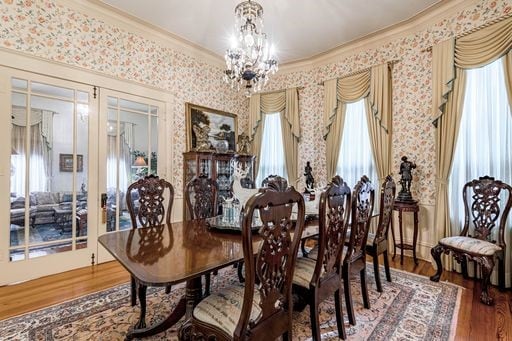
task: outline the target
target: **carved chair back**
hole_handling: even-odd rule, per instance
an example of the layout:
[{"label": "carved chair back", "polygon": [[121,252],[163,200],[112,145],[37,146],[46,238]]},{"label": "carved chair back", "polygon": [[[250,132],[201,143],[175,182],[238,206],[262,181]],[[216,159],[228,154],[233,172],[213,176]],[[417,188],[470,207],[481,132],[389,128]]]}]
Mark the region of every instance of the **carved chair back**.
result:
[{"label": "carved chair back", "polygon": [[[286,187],[278,178],[277,181],[269,181],[267,187],[261,189],[249,199],[243,213],[242,230],[243,251],[246,270],[244,297],[241,315],[235,330],[235,339],[246,339],[242,337],[249,327],[252,333],[259,333],[261,340],[264,335],[270,339],[275,338],[287,330],[291,331],[291,322],[292,306],[291,291],[293,275],[300,240],[304,226],[305,208],[304,200],[301,194],[292,187]],[[261,239],[260,247],[255,257],[253,247],[253,233],[251,227],[255,225],[254,214],[259,212],[260,227],[257,234]],[[250,316],[253,299],[257,290],[260,297],[261,314],[257,321],[250,321]],[[292,209],[297,206],[297,221],[292,220]],[[255,283],[259,283],[256,288]]]},{"label": "carved chair back", "polygon": [[380,209],[378,225],[374,242],[375,245],[387,238],[389,227],[391,223],[393,209],[396,191],[396,185],[392,178],[389,174],[382,185],[381,191],[380,202]]},{"label": "carved chair back", "polygon": [[[351,201],[351,194],[350,189],[340,176],[336,175],[321,194],[320,199],[319,218],[318,259],[311,282],[318,283],[321,275],[325,278],[329,278],[332,273],[340,273],[341,267],[341,259],[350,217]],[[324,271],[322,275],[322,267]]]},{"label": "carved chair back", "polygon": [[[173,187],[169,182],[154,175],[149,175],[136,181],[129,186],[126,193],[126,201],[133,228],[136,228],[138,225],[144,227],[157,226],[163,224],[169,224],[171,221],[171,213],[174,196],[174,191]],[[138,199],[138,206],[136,202]]]},{"label": "carved chair back", "polygon": [[[473,180],[464,185],[463,190],[463,198],[465,213],[465,218],[464,227],[461,232],[461,236],[467,236],[495,243],[502,248],[506,246],[504,236],[506,220],[512,206],[512,187],[507,184],[488,176],[484,176]],[[500,215],[500,204],[502,191],[506,192],[504,208]],[[497,240],[491,240],[493,230],[498,222],[499,218]],[[473,235],[469,235],[470,226],[474,228]],[[467,198],[471,196],[471,204]]]},{"label": "carved chair back", "polygon": [[264,187],[268,187],[268,184],[271,182],[278,182],[280,183],[279,187],[280,186],[288,187],[288,183],[286,179],[278,175],[270,175],[263,179],[262,182],[261,187],[266,188]]},{"label": "carved chair back", "polygon": [[351,206],[351,230],[349,243],[347,249],[347,254],[344,261],[351,261],[365,256],[365,250],[374,204],[374,189],[369,179],[364,175],[361,179],[355,186],[353,190]]},{"label": "carved chair back", "polygon": [[217,184],[214,180],[205,176],[200,176],[198,177],[194,177],[186,186],[185,196],[187,207],[188,207],[191,219],[201,219],[211,217],[217,215],[217,193],[218,189]]}]

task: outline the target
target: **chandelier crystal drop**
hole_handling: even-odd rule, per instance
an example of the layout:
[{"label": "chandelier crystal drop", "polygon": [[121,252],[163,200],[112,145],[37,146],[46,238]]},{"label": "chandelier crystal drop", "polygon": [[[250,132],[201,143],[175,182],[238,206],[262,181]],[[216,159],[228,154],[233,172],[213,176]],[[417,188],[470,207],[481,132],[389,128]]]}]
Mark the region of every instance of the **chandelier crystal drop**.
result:
[{"label": "chandelier crystal drop", "polygon": [[261,5],[253,1],[249,0],[238,4],[235,8],[235,14],[236,18],[235,25],[237,34],[233,40],[231,48],[227,49],[225,55],[226,67],[224,80],[239,92],[241,86],[245,87],[245,94],[248,96],[261,90],[267,82],[270,74],[274,74],[278,69],[278,63],[273,54],[273,49],[267,41],[267,37],[263,30],[263,9]]}]

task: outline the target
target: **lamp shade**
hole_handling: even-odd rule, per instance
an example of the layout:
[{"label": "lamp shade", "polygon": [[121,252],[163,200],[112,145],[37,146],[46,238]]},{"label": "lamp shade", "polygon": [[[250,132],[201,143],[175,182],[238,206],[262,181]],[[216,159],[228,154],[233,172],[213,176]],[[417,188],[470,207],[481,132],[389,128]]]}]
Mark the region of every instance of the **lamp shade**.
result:
[{"label": "lamp shade", "polygon": [[137,156],[134,162],[133,166],[139,167],[143,167],[148,165],[147,164],[143,157],[141,156]]}]

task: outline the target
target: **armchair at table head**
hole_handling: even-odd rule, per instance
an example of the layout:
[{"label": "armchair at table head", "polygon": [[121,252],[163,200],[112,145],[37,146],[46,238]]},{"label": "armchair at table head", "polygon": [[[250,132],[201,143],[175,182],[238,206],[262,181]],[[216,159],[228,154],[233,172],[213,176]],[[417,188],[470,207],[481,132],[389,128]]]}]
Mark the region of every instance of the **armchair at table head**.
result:
[{"label": "armchair at table head", "polygon": [[[496,260],[498,261],[498,279],[500,288],[505,289],[505,254],[506,246],[504,234],[507,218],[512,206],[512,186],[488,176],[473,180],[465,184],[462,191],[464,205],[465,219],[464,226],[459,236],[446,237],[441,239],[435,247],[431,249],[431,254],[436,262],[437,268],[437,273],[429,278],[433,281],[439,281],[443,270],[441,259],[442,253],[452,253],[456,261],[461,263],[463,275],[467,278],[467,260],[471,260],[480,265],[482,270],[482,291],[480,299],[484,304],[493,305],[493,299],[489,294],[488,287],[490,279]],[[498,222],[497,240],[492,240],[492,233]],[[500,201],[502,204],[503,211],[500,208]]]},{"label": "armchair at table head", "polygon": [[387,281],[391,283],[391,277],[389,265],[387,245],[388,245],[387,237],[389,228],[391,224],[392,215],[396,191],[396,185],[392,177],[388,174],[381,188],[380,209],[376,233],[368,233],[368,237],[366,245],[366,251],[373,259],[375,280],[378,292],[382,292],[382,287],[380,279],[379,255],[383,253],[384,261],[384,265]]},{"label": "armchair at table head", "polygon": [[185,193],[185,198],[191,219],[199,219],[211,217],[217,215],[217,195],[218,189],[216,181],[202,175],[198,177],[194,177],[186,186]]},{"label": "armchair at table head", "polygon": [[126,201],[133,228],[140,226],[146,227],[151,226],[157,226],[165,223],[169,224],[171,221],[171,214],[174,196],[174,191],[173,187],[169,182],[154,175],[149,175],[131,184],[128,188],[126,194]]},{"label": "armchair at table head", "polygon": [[[195,308],[192,314],[192,339],[243,340],[253,339],[257,340],[274,339],[282,335],[284,340],[292,340],[292,310],[291,287],[299,243],[304,225],[304,215],[305,209],[303,197],[293,187],[285,188],[280,183],[270,182],[267,188],[263,188],[250,198],[244,210],[244,216],[242,224],[242,238],[244,255],[246,282],[244,287],[237,285],[228,286],[204,299]],[[254,235],[252,231],[253,217],[257,210],[262,224],[257,235],[261,239],[259,251],[253,250],[253,239]],[[297,205],[300,218],[293,222],[292,217],[292,207]]]},{"label": "armchair at table head", "polygon": [[316,258],[308,257],[301,257],[297,259],[293,282],[295,292],[310,306],[310,317],[313,340],[317,341],[321,340],[319,316],[319,304],[325,299],[334,296],[339,337],[345,340],[346,336],[344,325],[341,301],[342,283],[342,267],[341,263],[345,240],[350,216],[351,198],[350,188],[339,176],[335,176],[327,187],[320,195],[318,250]]}]

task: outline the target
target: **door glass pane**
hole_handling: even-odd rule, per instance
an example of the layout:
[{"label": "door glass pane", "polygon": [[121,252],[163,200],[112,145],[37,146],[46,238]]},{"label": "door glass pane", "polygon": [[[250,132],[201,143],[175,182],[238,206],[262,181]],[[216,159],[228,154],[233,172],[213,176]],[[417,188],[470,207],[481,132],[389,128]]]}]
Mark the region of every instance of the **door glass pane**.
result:
[{"label": "door glass pane", "polygon": [[[39,83],[32,83],[31,87],[23,94],[18,90],[12,94],[11,155],[11,170],[10,255],[12,261],[42,256],[58,252],[69,251],[87,244],[86,239],[76,245],[73,241],[76,236],[87,238],[87,208],[88,120],[88,104],[78,104],[74,101],[75,90]],[[12,83],[21,84],[28,81],[13,79]],[[54,96],[67,97],[74,100],[55,99]],[[82,95],[83,100],[90,97],[86,96]]]},{"label": "door glass pane", "polygon": [[[130,184],[147,175],[151,172],[156,174],[157,165],[158,135],[157,117],[149,115],[150,106],[146,104],[127,100],[120,98],[108,97],[107,102],[109,106],[108,110],[107,135],[107,160],[106,164],[107,170],[107,192],[107,231],[132,228],[131,222],[126,203],[126,197],[127,189]],[[119,102],[119,107],[112,105]]]}]

